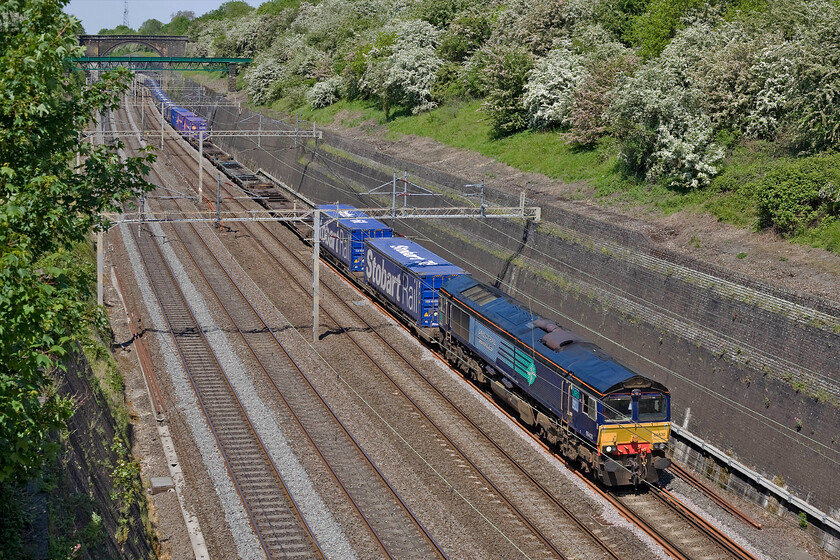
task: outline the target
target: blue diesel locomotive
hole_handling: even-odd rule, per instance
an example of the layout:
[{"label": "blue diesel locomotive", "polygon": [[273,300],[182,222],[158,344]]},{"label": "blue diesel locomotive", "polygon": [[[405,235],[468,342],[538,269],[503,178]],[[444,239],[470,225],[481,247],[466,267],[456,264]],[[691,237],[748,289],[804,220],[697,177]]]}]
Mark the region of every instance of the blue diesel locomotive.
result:
[{"label": "blue diesel locomotive", "polygon": [[594,344],[548,320],[539,317],[499,290],[467,276],[458,276],[440,288],[439,319],[443,347],[448,361],[469,375],[479,384],[489,384],[491,390],[517,412],[522,422],[538,431],[542,438],[558,448],[569,460],[579,460],[582,469],[607,486],[634,485],[645,482],[656,483],[662,471],[671,464],[665,453],[670,431],[670,396],[665,387],[626,368]]},{"label": "blue diesel locomotive", "polygon": [[393,236],[391,229],[348,205],[322,205],[327,221],[322,226],[321,244],[335,264],[353,276],[368,293],[408,325],[423,340],[439,347],[452,365],[464,372],[478,385],[487,387],[516,411],[522,422],[596,479],[609,486],[636,485],[645,482],[656,483],[662,471],[671,464],[664,454],[670,434],[670,397],[667,388],[624,367],[596,345],[546,319],[533,315],[519,302],[495,288],[474,280],[468,273],[412,241]]}]

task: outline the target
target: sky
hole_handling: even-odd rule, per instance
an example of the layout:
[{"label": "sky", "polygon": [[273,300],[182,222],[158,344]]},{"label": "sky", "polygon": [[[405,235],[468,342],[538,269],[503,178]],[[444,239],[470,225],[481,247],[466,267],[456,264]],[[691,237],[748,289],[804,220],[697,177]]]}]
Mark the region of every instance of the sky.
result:
[{"label": "sky", "polygon": [[[128,0],[128,15],[130,28],[136,29],[145,21],[149,19],[157,19],[164,23],[169,23],[172,14],[178,11],[193,11],[197,17],[218,7],[226,0]],[[102,28],[113,28],[123,23],[124,0],[71,0],[69,4],[64,11],[75,16],[81,20],[86,33],[95,34]],[[258,7],[262,0],[246,0],[248,4]]]}]

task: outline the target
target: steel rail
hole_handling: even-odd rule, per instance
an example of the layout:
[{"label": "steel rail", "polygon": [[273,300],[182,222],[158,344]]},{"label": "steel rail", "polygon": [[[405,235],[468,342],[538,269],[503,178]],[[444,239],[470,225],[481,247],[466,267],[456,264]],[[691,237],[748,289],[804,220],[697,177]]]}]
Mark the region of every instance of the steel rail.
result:
[{"label": "steel rail", "polygon": [[670,492],[664,489],[653,489],[653,494],[658,499],[667,504],[671,509],[675,511],[687,521],[700,530],[711,539],[730,554],[737,558],[745,560],[758,560],[755,556],[738,543],[731,539],[707,520],[697,514],[690,508],[684,504]]},{"label": "steel rail", "polygon": [[737,518],[757,529],[762,529],[762,525],[738,509],[705,485],[695,476],[681,466],[672,461],[669,470],[690,485],[702,492],[726,511]]},{"label": "steel rail", "polygon": [[126,301],[126,307],[129,329],[132,334],[132,339],[141,369],[147,385],[156,420],[163,421],[166,410],[165,402],[154,372],[153,362],[148,349],[143,340],[144,331],[139,328],[140,316],[138,316],[136,324],[131,310],[139,309],[133,297],[124,290],[120,272],[116,271],[115,276],[118,288],[125,298],[130,298],[130,303]]},{"label": "steel rail", "polygon": [[[369,456],[358,441],[340,419],[323,396],[314,386],[302,368],[291,355],[261,315],[253,306],[198,232],[191,225],[198,240],[228,280],[230,285],[253,315],[262,325],[266,332],[270,334],[283,354],[294,367],[336,422],[355,446],[373,470],[390,491],[395,499],[414,522],[432,546],[442,558],[449,558],[431,535]],[[391,552],[380,533],[362,509],[342,478],[334,469],[326,457],[321,445],[316,442],[304,425],[299,413],[287,399],[249,339],[239,322],[234,318],[211,281],[205,274],[192,252],[187,249],[187,253],[193,261],[198,271],[210,287],[213,294],[226,315],[230,319],[265,375],[303,432],[365,523],[384,553],[390,558],[396,558]],[[176,231],[176,235],[186,248],[188,244]]]},{"label": "steel rail", "polygon": [[[576,526],[586,534],[611,558],[621,558],[613,551],[588,527],[563,504],[542,484],[538,481],[496,441],[488,433],[460,411],[453,401],[439,390],[414,364],[375,330],[353,309],[336,294],[331,287],[324,285],[342,305],[361,321],[406,364],[416,373],[455,410],[457,414],[464,418],[499,452],[526,478],[533,484],[573,522]],[[566,557],[527,517],[496,484],[492,482],[458,445],[456,445],[436,422],[426,414],[419,404],[402,389],[395,381],[361,345],[351,333],[344,329],[328,310],[324,310],[325,314],[345,333],[356,346],[390,382],[423,416],[484,480],[496,492],[543,543],[562,559]],[[276,240],[281,247],[304,267],[310,270],[306,264],[283,243],[262,223],[265,231]],[[283,268],[287,268],[259,239],[253,237],[254,241],[260,245],[277,264]],[[391,214],[391,209],[371,208],[370,212]],[[289,277],[305,292],[306,288],[288,271]],[[184,149],[179,143],[179,148]]]},{"label": "steel rail", "polygon": [[[261,546],[269,559],[286,557],[284,548],[296,547],[289,539],[307,543],[306,547],[318,558],[325,558],[317,539],[305,519],[234,389],[226,376],[186,300],[160,247],[151,236],[142,236],[132,228],[128,228],[140,251],[149,284],[163,313],[168,329],[226,467]],[[265,498],[265,491],[257,489],[266,471],[275,479],[278,488],[285,497],[284,504],[298,524],[297,530],[285,520],[275,521],[283,514],[278,511],[276,502]],[[224,416],[227,422],[243,421],[246,433],[250,431],[253,437],[250,442],[243,439],[225,443],[218,416]],[[227,387],[227,395],[233,402],[223,403],[216,402],[212,414],[207,399],[208,395],[198,386],[207,378],[218,385],[209,387],[214,391]],[[251,472],[240,472],[244,464],[235,465],[236,460],[250,465]],[[224,415],[217,409],[220,405],[234,408]],[[254,464],[254,451],[264,461],[262,465]],[[242,449],[250,443],[256,444],[255,449]],[[203,368],[209,376],[198,377]],[[149,258],[154,259],[156,266],[149,266]],[[216,394],[215,399],[224,398],[224,394]],[[257,504],[249,501],[261,497]],[[296,551],[291,549],[290,554],[295,555]]]}]

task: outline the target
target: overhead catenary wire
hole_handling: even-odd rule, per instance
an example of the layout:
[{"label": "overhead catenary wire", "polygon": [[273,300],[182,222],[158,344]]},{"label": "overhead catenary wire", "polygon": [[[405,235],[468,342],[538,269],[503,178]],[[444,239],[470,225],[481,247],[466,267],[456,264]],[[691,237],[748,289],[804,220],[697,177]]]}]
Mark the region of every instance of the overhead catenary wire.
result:
[{"label": "overhead catenary wire", "polygon": [[[723,404],[766,426],[776,432],[837,464],[840,462],[830,457],[826,453],[840,454],[826,445],[783,424],[734,400],[642,355],[623,344],[586,326],[555,307],[545,302],[539,302],[547,309],[567,321],[595,335],[663,372],[672,375],[711,396]],[[304,144],[302,148],[312,154],[340,183],[341,187],[309,174],[309,180],[329,188],[336,192],[356,197],[360,194],[351,184],[331,167],[336,166],[347,170],[351,169],[333,160],[323,158],[318,151]],[[263,147],[263,151],[279,164],[293,172],[300,174],[305,174],[305,166],[292,165],[280,158]],[[593,278],[590,274],[541,251],[533,248],[531,250],[586,277]],[[530,296],[503,279],[501,283],[510,291],[531,300]],[[460,257],[463,261],[489,277],[494,276],[467,257]],[[631,297],[660,310],[667,315],[674,316],[656,303],[637,296]],[[727,334],[705,326],[699,327],[730,341],[738,340]],[[630,295],[624,290],[604,281],[600,281],[601,285],[606,285],[616,292]],[[354,168],[354,174],[377,182],[379,178],[365,174]],[[418,235],[423,235],[417,229],[407,223],[403,223],[404,227]],[[509,238],[514,239],[510,235],[484,222],[486,226]],[[696,327],[697,323],[684,317],[678,317],[683,321],[687,321]],[[770,355],[780,361],[791,363],[783,357]],[[248,151],[258,149],[253,139],[247,139],[255,144],[253,149],[243,148]],[[432,241],[434,245],[449,253],[447,249]],[[574,233],[579,237],[584,238],[589,237],[579,232]],[[809,442],[820,449],[813,449],[804,442]],[[827,377],[817,372],[813,372],[816,376]],[[332,201],[325,199],[319,201],[324,203]],[[273,123],[284,124],[274,120],[270,119]],[[739,342],[742,347],[749,346]]]}]

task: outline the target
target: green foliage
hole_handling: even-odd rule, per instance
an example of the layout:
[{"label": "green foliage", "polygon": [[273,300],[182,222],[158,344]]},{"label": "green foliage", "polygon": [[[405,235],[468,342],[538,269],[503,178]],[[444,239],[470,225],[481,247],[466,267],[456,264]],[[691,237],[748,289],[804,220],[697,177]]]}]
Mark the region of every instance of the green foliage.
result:
[{"label": "green foliage", "polygon": [[749,19],[752,14],[766,12],[768,9],[769,0],[733,0],[728,3],[724,16],[728,20]]},{"label": "green foliage", "polygon": [[[679,29],[683,27],[681,18],[694,9],[699,8],[704,4],[704,0],[651,0],[645,13],[632,18],[632,23],[627,35],[633,45],[639,47],[639,54],[644,58],[655,57],[661,53]],[[636,8],[638,4],[631,2],[631,7]]]},{"label": "green foliage", "polygon": [[142,23],[138,30],[138,34],[143,35],[162,35],[163,23],[157,19],[151,18]]},{"label": "green foliage", "polygon": [[173,17],[171,21],[163,26],[162,30],[162,34],[167,35],[188,35],[192,24],[192,20],[186,16],[181,15],[179,16]]},{"label": "green foliage", "polygon": [[23,538],[27,526],[31,519],[31,513],[24,510],[26,492],[23,484],[5,483],[0,483],[0,558],[11,560],[23,560],[27,558],[24,553]]},{"label": "green foliage", "polygon": [[[82,53],[75,36],[79,22],[61,11],[67,1],[43,0],[11,0],[0,7],[5,44],[0,54],[0,193],[0,364],[0,483],[27,477],[57,450],[48,434],[63,427],[73,404],[55,394],[50,375],[74,343],[75,336],[86,321],[85,298],[89,277],[74,271],[68,259],[72,245],[83,241],[92,229],[106,226],[100,213],[118,209],[118,204],[148,189],[142,177],[152,156],[121,160],[116,146],[84,144],[78,133],[102,110],[115,108],[130,76],[126,71],[107,74],[95,85],[83,85],[68,70],[66,58]],[[77,153],[84,159],[79,168],[74,165]]]},{"label": "green foliage", "polygon": [[840,208],[838,197],[834,196],[836,185],[840,185],[840,155],[834,154],[826,156],[815,156],[796,161],[790,165],[767,174],[755,187],[758,199],[759,218],[758,227],[773,227],[777,232],[787,235],[798,233],[809,226],[818,225],[822,219],[832,216],[836,217]]},{"label": "green foliage", "polygon": [[244,16],[255,9],[243,0],[229,0],[216,9],[206,13],[196,19],[195,22],[201,22],[213,20],[235,19]]},{"label": "green foliage", "polygon": [[808,521],[807,514],[803,511],[801,511],[798,515],[798,523],[800,528],[803,529],[807,529],[808,525]]},{"label": "green foliage", "polygon": [[615,38],[620,40],[627,44],[631,44],[631,37],[630,33],[633,23],[637,17],[645,13],[651,0],[605,0],[597,4],[596,13],[596,18],[605,30],[609,31]]},{"label": "green foliage", "polygon": [[301,4],[302,0],[268,0],[264,2],[256,9],[256,13],[260,15],[279,15],[285,11],[283,10],[296,10]]},{"label": "green foliage", "polygon": [[420,0],[414,7],[416,17],[429,23],[437,27],[443,27],[448,26],[459,13],[475,4],[477,0]]},{"label": "green foliage", "polygon": [[439,104],[449,100],[458,99],[462,99],[468,96],[468,91],[461,79],[459,65],[452,62],[445,62],[438,70],[435,76],[435,80],[431,90],[431,97]]},{"label": "green foliage", "polygon": [[568,138],[569,142],[577,144],[590,145],[594,143],[608,132],[609,124],[605,114],[613,99],[616,88],[623,76],[631,74],[639,62],[638,58],[631,54],[627,53],[609,57],[599,57],[592,66],[589,73],[572,93],[572,105],[569,123],[571,128]]},{"label": "green foliage", "polygon": [[525,129],[528,123],[528,114],[522,102],[528,75],[532,67],[533,61],[531,54],[524,47],[503,47],[490,52],[490,62],[484,70],[483,77],[488,93],[482,109],[490,115],[494,135],[501,136]]},{"label": "green foliage", "polygon": [[112,475],[114,486],[111,498],[119,504],[120,516],[115,537],[118,543],[123,544],[127,538],[131,516],[131,508],[142,500],[143,492],[140,482],[140,464],[132,458],[128,449],[121,439],[115,438],[112,448],[118,456]]},{"label": "green foliage", "polygon": [[477,50],[480,46],[486,42],[492,34],[494,21],[494,14],[483,11],[470,11],[469,13],[459,16],[449,25],[441,36],[438,48],[438,55],[445,60],[456,62],[460,62]]},{"label": "green foliage", "polygon": [[131,28],[121,24],[116,27],[112,29],[103,28],[99,30],[98,35],[134,35],[138,32]]},{"label": "green foliage", "polygon": [[824,13],[814,14],[813,19],[798,41],[799,59],[796,64],[792,82],[793,88],[790,99],[791,116],[796,133],[796,140],[804,147],[817,151],[840,147],[840,57],[840,14],[837,9]]}]

